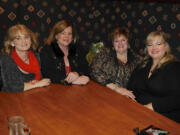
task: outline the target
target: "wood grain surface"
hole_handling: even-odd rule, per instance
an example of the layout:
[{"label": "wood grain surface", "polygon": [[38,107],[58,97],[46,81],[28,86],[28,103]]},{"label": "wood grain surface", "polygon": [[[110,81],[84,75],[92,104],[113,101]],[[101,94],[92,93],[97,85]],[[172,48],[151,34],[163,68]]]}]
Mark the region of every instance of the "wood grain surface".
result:
[{"label": "wood grain surface", "polygon": [[25,120],[25,124],[29,126],[31,130],[31,135],[136,135],[133,131],[134,128],[138,127],[141,129],[145,128],[150,125],[154,125],[165,130],[169,131],[171,135],[180,135],[180,124],[177,123],[163,116],[144,107],[138,103],[123,96],[107,88],[92,81],[88,85],[84,86],[80,86],[76,85],[68,86],[57,84],[52,84],[46,87],[33,89],[25,92],[11,93],[4,92],[0,92],[0,135],[8,135],[8,119],[10,116],[19,115],[23,116]]}]

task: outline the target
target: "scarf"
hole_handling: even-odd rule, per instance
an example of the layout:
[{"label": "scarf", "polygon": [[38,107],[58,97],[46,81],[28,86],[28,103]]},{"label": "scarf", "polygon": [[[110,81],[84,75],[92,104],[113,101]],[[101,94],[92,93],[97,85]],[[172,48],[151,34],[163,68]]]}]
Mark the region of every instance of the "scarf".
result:
[{"label": "scarf", "polygon": [[18,66],[19,67],[26,72],[31,73],[35,75],[35,79],[34,77],[35,80],[40,80],[41,78],[40,68],[39,63],[37,59],[34,54],[35,53],[33,53],[30,51],[28,51],[29,64],[27,64],[20,58],[14,48],[13,51],[12,50],[11,55],[13,59]]}]

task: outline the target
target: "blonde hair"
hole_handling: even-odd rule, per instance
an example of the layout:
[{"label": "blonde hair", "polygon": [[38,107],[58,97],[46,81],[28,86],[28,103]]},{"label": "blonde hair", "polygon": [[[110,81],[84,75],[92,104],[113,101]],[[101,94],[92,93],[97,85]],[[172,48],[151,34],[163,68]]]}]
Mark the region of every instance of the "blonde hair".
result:
[{"label": "blonde hair", "polygon": [[47,45],[49,45],[56,40],[55,37],[56,35],[64,31],[64,29],[68,28],[66,27],[71,27],[72,29],[72,37],[74,44],[77,40],[77,36],[76,31],[74,27],[73,23],[67,20],[64,20],[57,22],[53,27],[48,38],[46,42]]},{"label": "blonde hair", "polygon": [[3,55],[10,55],[10,54],[14,47],[12,46],[12,42],[19,34],[20,33],[21,33],[27,36],[30,36],[31,40],[31,45],[30,50],[35,51],[36,51],[37,47],[38,47],[38,43],[37,36],[28,28],[24,25],[22,24],[16,24],[18,25],[11,26],[8,30],[4,40],[4,46],[1,51]]},{"label": "blonde hair", "polygon": [[[162,41],[165,45],[167,49],[166,48],[166,52],[163,58],[162,58],[157,66],[157,68],[159,68],[164,64],[168,62],[176,60],[176,58],[171,52],[171,50],[168,42],[167,41],[168,38],[166,33],[165,33],[161,31],[154,31],[150,33],[149,33],[146,39],[146,44],[150,41],[154,40],[155,37],[159,36],[162,40]],[[147,48],[146,47],[145,52],[146,55],[144,59],[143,63],[142,67],[143,66],[144,68],[150,59],[150,57],[147,52]]]}]

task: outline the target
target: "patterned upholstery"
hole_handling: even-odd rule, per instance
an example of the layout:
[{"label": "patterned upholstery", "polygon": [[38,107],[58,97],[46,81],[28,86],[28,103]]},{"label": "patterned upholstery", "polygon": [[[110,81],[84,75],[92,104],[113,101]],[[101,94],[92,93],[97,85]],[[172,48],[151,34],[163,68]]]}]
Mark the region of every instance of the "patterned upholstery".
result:
[{"label": "patterned upholstery", "polygon": [[2,43],[6,30],[12,25],[18,23],[22,23],[26,25],[39,35],[40,45],[44,45],[44,41],[47,37],[51,29],[55,22],[62,19],[66,18],[71,20],[75,23],[79,37],[79,41],[82,46],[83,51],[87,53],[91,44],[102,41],[106,45],[110,45],[111,43],[109,40],[108,36],[110,32],[114,27],[119,26],[125,26],[129,28],[132,33],[132,37],[131,44],[133,49],[139,53],[143,55],[144,40],[148,33],[153,30],[162,30],[168,33],[170,37],[170,44],[173,50],[173,52],[176,56],[180,57],[180,3],[176,2],[156,2],[155,0],[152,2],[143,2],[136,0],[136,2],[123,0],[0,0],[0,47],[2,47]]}]

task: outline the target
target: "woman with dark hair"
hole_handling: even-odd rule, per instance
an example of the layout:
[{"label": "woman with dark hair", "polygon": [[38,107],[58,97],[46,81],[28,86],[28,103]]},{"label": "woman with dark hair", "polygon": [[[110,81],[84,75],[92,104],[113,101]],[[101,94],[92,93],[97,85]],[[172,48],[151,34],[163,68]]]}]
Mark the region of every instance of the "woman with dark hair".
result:
[{"label": "woman with dark hair", "polygon": [[129,81],[128,85],[128,89],[131,89],[135,95],[138,102],[142,104],[146,107],[150,109],[160,113],[178,122],[180,122],[180,63],[171,53],[171,51],[168,43],[167,40],[166,34],[164,32],[154,31],[149,34],[146,39],[146,56],[142,64],[135,69]]},{"label": "woman with dark hair", "polygon": [[85,85],[89,82],[89,78],[90,77],[86,76],[88,72],[88,68],[86,68],[88,64],[86,64],[85,58],[79,56],[81,55],[77,53],[77,47],[75,43],[76,43],[77,37],[74,26],[70,21],[66,20],[62,20],[62,21],[57,22],[53,27],[47,40],[46,44],[42,49],[40,53],[42,72],[43,76],[46,77],[51,78],[51,81],[54,83],[75,84]]},{"label": "woman with dark hair", "polygon": [[108,48],[106,47],[101,50],[95,57],[92,62],[90,66],[90,74],[91,78],[97,82],[110,88],[121,94],[129,97],[133,99],[135,98],[134,94],[130,91],[126,89],[127,83],[130,76],[132,72],[140,60],[141,58],[130,49],[129,41],[130,39],[130,34],[129,30],[125,27],[118,27],[113,30],[111,34],[112,44],[113,44],[112,48]]},{"label": "woman with dark hair", "polygon": [[9,28],[5,37],[4,43],[4,47],[2,50],[2,56],[0,60],[1,74],[3,85],[2,91],[14,92],[23,91],[29,90],[33,88],[46,86],[50,84],[50,79],[43,79],[41,76],[39,55],[35,52],[37,48],[38,44],[36,36],[31,30],[24,25],[20,24],[18,24]]}]

